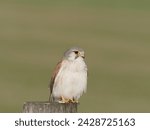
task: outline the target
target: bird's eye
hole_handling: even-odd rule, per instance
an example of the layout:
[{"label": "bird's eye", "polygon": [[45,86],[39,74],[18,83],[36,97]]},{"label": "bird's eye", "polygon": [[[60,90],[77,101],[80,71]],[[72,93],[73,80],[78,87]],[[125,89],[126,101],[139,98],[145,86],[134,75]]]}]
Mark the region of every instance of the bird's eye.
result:
[{"label": "bird's eye", "polygon": [[74,51],[75,54],[78,54],[78,51]]}]

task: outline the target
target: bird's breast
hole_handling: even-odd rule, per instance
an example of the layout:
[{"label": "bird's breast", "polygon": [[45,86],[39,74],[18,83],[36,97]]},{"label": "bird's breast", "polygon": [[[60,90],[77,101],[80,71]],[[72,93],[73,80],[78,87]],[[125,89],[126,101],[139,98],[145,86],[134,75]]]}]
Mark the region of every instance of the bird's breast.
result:
[{"label": "bird's breast", "polygon": [[66,97],[79,97],[83,94],[82,93],[86,91],[87,83],[87,69],[86,65],[84,61],[78,60],[80,61],[73,62],[69,62],[67,61],[62,64],[62,67],[59,72],[56,78],[54,85],[54,94],[57,95],[64,95]]}]

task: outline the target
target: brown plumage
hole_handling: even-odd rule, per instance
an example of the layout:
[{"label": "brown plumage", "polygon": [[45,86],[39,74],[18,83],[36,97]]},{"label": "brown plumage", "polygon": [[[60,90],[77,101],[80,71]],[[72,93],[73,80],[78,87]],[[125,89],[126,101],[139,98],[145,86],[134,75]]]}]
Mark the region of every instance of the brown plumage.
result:
[{"label": "brown plumage", "polygon": [[56,76],[58,73],[61,67],[62,61],[58,62],[55,68],[51,78],[49,88],[50,86],[50,95],[49,100],[50,100],[53,89],[53,87],[55,80]]}]

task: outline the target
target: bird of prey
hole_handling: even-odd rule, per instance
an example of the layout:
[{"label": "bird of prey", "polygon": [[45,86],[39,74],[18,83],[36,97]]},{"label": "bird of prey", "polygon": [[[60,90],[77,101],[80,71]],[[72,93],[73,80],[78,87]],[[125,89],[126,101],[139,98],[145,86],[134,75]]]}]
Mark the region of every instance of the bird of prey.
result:
[{"label": "bird of prey", "polygon": [[69,49],[64,53],[64,55],[62,59],[57,65],[55,69],[51,78],[50,87],[50,95],[49,99],[51,102],[68,103],[78,103],[78,100],[82,94],[86,92],[87,86],[87,66],[84,59],[85,59],[85,57],[84,50],[78,47],[74,47]]}]

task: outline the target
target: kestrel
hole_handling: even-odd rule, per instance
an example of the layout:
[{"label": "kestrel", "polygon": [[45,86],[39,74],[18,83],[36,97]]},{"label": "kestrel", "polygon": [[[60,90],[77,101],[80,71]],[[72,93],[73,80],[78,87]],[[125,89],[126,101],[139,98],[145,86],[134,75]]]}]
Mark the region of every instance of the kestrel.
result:
[{"label": "kestrel", "polygon": [[50,87],[50,101],[54,102],[65,103],[70,103],[70,102],[74,103],[78,103],[78,100],[82,94],[86,92],[87,86],[87,66],[84,59],[85,59],[84,50],[80,48],[76,47],[73,47],[65,52],[63,57],[62,59],[57,65],[55,69],[51,78]]}]

